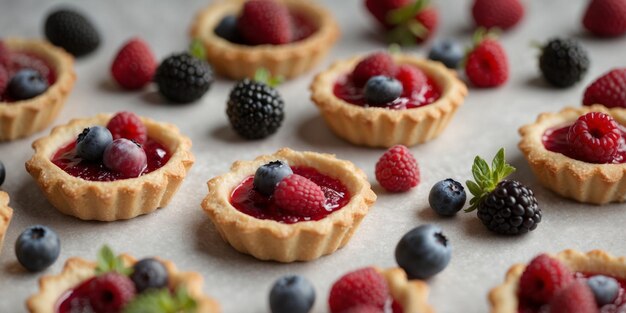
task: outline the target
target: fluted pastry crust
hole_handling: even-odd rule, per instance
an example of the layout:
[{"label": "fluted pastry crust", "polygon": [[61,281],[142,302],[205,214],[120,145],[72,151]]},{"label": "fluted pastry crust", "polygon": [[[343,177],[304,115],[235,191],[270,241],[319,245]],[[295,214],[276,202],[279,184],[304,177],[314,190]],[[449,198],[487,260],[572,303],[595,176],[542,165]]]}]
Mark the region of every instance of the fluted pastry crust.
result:
[{"label": "fluted pastry crust", "polygon": [[130,218],[149,213],[168,204],[182,182],[194,162],[194,157],[191,151],[191,140],[180,133],[177,127],[171,124],[157,122],[148,118],[141,118],[147,128],[149,137],[164,145],[171,154],[169,161],[159,169],[136,178],[119,180],[108,182],[90,181],[70,175],[53,163],[51,158],[58,149],[72,141],[85,128],[97,125],[106,126],[112,115],[100,114],[91,118],[75,119],[64,125],[55,127],[49,135],[35,141],[32,145],[35,151],[33,156],[26,164],[26,168],[49,200],[60,212],[86,220],[111,221]]},{"label": "fluted pastry crust", "polygon": [[428,285],[424,282],[420,280],[408,280],[405,271],[400,268],[393,268],[385,269],[375,268],[384,277],[387,282],[392,298],[396,300],[402,307],[404,313],[434,313],[434,309],[427,303],[429,291]]},{"label": "fluted pastry crust", "polygon": [[6,233],[12,217],[13,211],[11,207],[9,207],[9,196],[5,191],[0,191],[0,252],[1,252],[5,235]]},{"label": "fluted pastry crust", "polygon": [[[209,192],[202,203],[202,207],[216,227],[222,238],[237,250],[263,260],[272,260],[281,262],[308,261],[332,253],[347,243],[375,201],[376,197],[364,173],[351,162],[338,159],[333,155],[310,152],[298,152],[284,147],[274,154],[261,156],[251,161],[236,161],[231,167],[231,172],[215,177],[208,181]],[[281,160],[292,166],[303,166],[312,167],[321,173],[341,180],[350,193],[350,201],[342,208],[317,221],[305,221],[292,224],[286,224],[271,220],[258,219],[239,211],[231,205],[230,200],[233,190],[247,177],[254,174],[258,167],[274,160]]]}]

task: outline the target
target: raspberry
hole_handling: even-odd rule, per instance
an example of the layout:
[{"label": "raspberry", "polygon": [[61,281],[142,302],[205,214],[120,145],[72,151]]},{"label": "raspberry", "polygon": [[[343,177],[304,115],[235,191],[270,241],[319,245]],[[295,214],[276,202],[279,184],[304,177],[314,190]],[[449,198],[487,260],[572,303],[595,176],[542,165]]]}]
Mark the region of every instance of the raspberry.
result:
[{"label": "raspberry", "polygon": [[111,133],[114,139],[125,138],[142,145],[147,141],[147,129],[139,117],[135,113],[124,111],[116,114],[108,123],[106,127]]},{"label": "raspberry", "polygon": [[595,80],[585,91],[583,100],[583,104],[586,105],[601,104],[607,107],[626,107],[626,68],[617,68],[619,69],[614,69]]},{"label": "raspberry", "polygon": [[417,162],[408,149],[408,148],[402,145],[396,145],[388,150],[381,156],[376,165],[375,170],[376,179],[382,187],[391,192],[401,192],[406,191],[418,185],[420,181],[420,174]]},{"label": "raspberry", "polygon": [[599,313],[600,311],[596,303],[593,292],[584,281],[576,281],[557,292],[550,304],[550,313]]},{"label": "raspberry", "polygon": [[585,12],[583,20],[583,25],[587,30],[596,35],[604,37],[616,37],[626,33],[626,2],[622,0],[591,0]]},{"label": "raspberry", "polygon": [[372,76],[383,76],[394,77],[396,72],[396,66],[391,56],[385,52],[377,52],[366,57],[357,64],[352,74],[352,82],[358,87],[363,87]]},{"label": "raspberry", "polygon": [[403,86],[403,91],[402,96],[407,97],[412,97],[413,93],[418,92],[426,85],[427,79],[426,75],[419,69],[413,66],[409,65],[401,65],[398,69],[395,78],[399,80]]},{"label": "raspberry", "polygon": [[438,12],[434,7],[428,6],[420,11],[415,17],[415,20],[424,27],[425,31],[423,35],[415,37],[416,43],[421,43],[431,38],[434,34],[437,28],[439,20],[439,16]]},{"label": "raspberry", "polygon": [[249,44],[255,45],[270,44],[275,45],[286,44],[292,41],[293,37],[289,12],[286,6],[274,0],[250,0],[245,3],[238,21],[237,27],[244,40]]},{"label": "raspberry", "polygon": [[380,24],[384,27],[389,29],[393,28],[394,25],[388,21],[388,16],[389,12],[405,6],[411,3],[411,0],[367,0],[365,3],[366,7],[369,11]]},{"label": "raspberry", "polygon": [[389,290],[385,280],[375,269],[368,267],[351,272],[345,275],[333,284],[329,297],[330,313],[339,313],[357,306],[372,306],[381,310],[384,308],[386,302],[389,297]]},{"label": "raspberry", "polygon": [[302,176],[296,174],[292,174],[280,181],[274,192],[274,199],[277,205],[283,210],[292,215],[308,217],[320,214],[324,212],[325,196],[320,186],[308,179]]},{"label": "raspberry", "polygon": [[128,89],[140,89],[149,83],[152,79],[156,70],[157,65],[155,57],[146,42],[138,38],[133,38],[126,43],[118,53],[113,62],[111,69],[112,75],[121,87]]},{"label": "raspberry", "polygon": [[91,281],[90,292],[88,296],[90,300],[90,304],[96,312],[119,312],[126,304],[132,300],[136,292],[133,282],[127,277],[118,273],[110,272],[96,278]]},{"label": "raspberry", "polygon": [[567,140],[571,150],[583,161],[594,163],[608,163],[612,162],[614,155],[617,153],[622,135],[617,122],[609,115],[599,112],[590,112],[580,117],[570,128],[567,135]]},{"label": "raspberry", "polygon": [[574,280],[573,275],[569,269],[559,261],[545,254],[542,254],[533,259],[522,274],[519,287],[520,293],[520,297],[538,304],[545,304],[552,300],[553,296],[562,289],[570,284]]},{"label": "raspberry", "polygon": [[358,305],[349,308],[346,310],[341,311],[341,313],[383,313],[386,311],[385,310],[375,306],[369,305]]},{"label": "raspberry", "polygon": [[508,80],[509,68],[507,56],[500,43],[492,39],[484,39],[478,43],[474,49],[468,54],[465,71],[468,78],[476,87],[494,87],[502,85]]},{"label": "raspberry", "polygon": [[508,29],[516,25],[523,18],[524,12],[524,8],[522,4],[519,0],[475,0],[472,9],[472,15],[477,26],[488,29],[496,27],[502,29]]}]

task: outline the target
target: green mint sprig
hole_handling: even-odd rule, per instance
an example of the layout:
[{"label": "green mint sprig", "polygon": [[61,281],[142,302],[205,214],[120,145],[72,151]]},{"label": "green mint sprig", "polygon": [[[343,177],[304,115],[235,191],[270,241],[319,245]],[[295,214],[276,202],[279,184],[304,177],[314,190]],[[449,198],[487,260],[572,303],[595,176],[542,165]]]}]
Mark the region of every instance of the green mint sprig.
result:
[{"label": "green mint sprig", "polygon": [[98,251],[97,261],[96,274],[98,275],[110,272],[117,272],[123,275],[128,275],[132,272],[131,268],[126,266],[120,256],[116,256],[109,246],[105,245]]},{"label": "green mint sprig", "polygon": [[206,50],[201,40],[196,38],[195,37],[190,44],[189,49],[189,53],[196,58],[202,60],[206,60]]},{"label": "green mint sprig", "polygon": [[265,84],[273,88],[278,86],[284,81],[284,77],[280,75],[276,76],[272,76],[271,72],[265,68],[260,68],[255,71],[254,81],[260,82]]},{"label": "green mint sprig", "polygon": [[166,288],[159,290],[154,290],[148,291],[137,296],[129,303],[125,307],[123,313],[191,313],[196,312],[198,306],[196,301],[191,297],[185,288],[178,288],[173,294]]},{"label": "green mint sprig", "polygon": [[395,26],[388,34],[388,41],[392,43],[396,43],[404,46],[408,46],[416,44],[415,37],[423,39],[428,36],[428,29],[421,23],[414,18],[421,11],[429,5],[429,0],[416,0],[415,2],[391,11],[387,14],[386,18],[388,23]]},{"label": "green mint sprig", "polygon": [[473,196],[473,197],[470,201],[470,207],[464,210],[466,212],[470,212],[476,209],[478,206],[490,192],[494,190],[498,183],[516,170],[514,167],[506,163],[504,148],[501,148],[493,158],[491,168],[486,161],[479,156],[475,157],[472,167],[472,174],[474,178],[474,181],[469,180],[465,183]]}]

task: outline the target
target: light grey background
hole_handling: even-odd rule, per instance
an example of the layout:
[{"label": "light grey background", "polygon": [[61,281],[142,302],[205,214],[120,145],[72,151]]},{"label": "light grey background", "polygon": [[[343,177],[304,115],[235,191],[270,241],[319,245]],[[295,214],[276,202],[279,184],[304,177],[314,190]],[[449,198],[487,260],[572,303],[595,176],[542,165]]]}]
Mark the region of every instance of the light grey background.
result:
[{"label": "light grey background", "polygon": [[[353,146],[335,137],[327,128],[309,98],[308,86],[314,74],[322,70],[334,60],[387,47],[375,33],[375,28],[361,1],[320,1],[332,10],[340,23],[343,35],[328,58],[311,72],[278,88],[286,101],[286,120],[277,134],[262,141],[244,142],[230,130],[225,113],[225,103],[233,82],[219,79],[199,102],[185,106],[165,105],[152,87],[140,92],[120,92],[110,80],[109,67],[116,50],[134,34],[147,40],[159,58],[185,48],[188,42],[187,31],[195,12],[206,5],[206,1],[66,1],[83,8],[96,23],[105,40],[95,54],[76,61],[77,83],[56,124],[62,124],[72,118],[122,110],[131,110],[154,119],[176,123],[193,141],[196,163],[170,205],[150,215],[113,223],[86,222],[58,213],[46,200],[24,168],[24,162],[33,154],[29,144],[48,130],[22,140],[0,144],[0,158],[7,167],[7,179],[2,188],[10,193],[14,214],[0,259],[0,312],[23,312],[25,299],[37,290],[37,278],[43,274],[57,274],[68,257],[77,256],[93,259],[100,245],[108,242],[117,252],[129,252],[138,257],[156,255],[173,260],[181,269],[201,272],[205,280],[204,290],[220,302],[224,312],[268,312],[267,295],[272,282],[282,275],[295,273],[307,276],[315,285],[318,295],[314,312],[326,312],[328,290],[335,280],[348,271],[368,265],[395,266],[393,252],[398,239],[411,228],[424,223],[436,223],[443,227],[454,249],[452,261],[447,269],[429,282],[432,289],[430,300],[438,312],[485,312],[488,307],[486,296],[490,288],[500,284],[509,265],[528,260],[542,251],[557,252],[565,248],[604,249],[618,255],[626,255],[624,205],[588,206],[560,198],[539,186],[517,148],[519,126],[533,121],[540,112],[558,110],[567,105],[580,105],[585,85],[611,68],[625,65],[626,40],[598,40],[586,36],[579,25],[586,1],[552,0],[525,1],[527,12],[524,20],[516,29],[503,35],[502,42],[509,56],[511,76],[506,85],[497,89],[482,90],[471,88],[465,103],[444,133],[435,141],[412,148],[421,168],[422,182],[415,190],[402,194],[387,194],[378,187],[373,177],[374,165],[382,151]],[[379,198],[349,244],[332,255],[307,263],[282,264],[260,261],[238,253],[220,239],[215,229],[200,208],[208,179],[228,170],[233,161],[273,152],[282,146],[331,153],[354,162],[367,173]],[[450,177],[463,181],[469,178],[472,160],[476,154],[491,158],[499,147],[506,147],[509,161],[520,170],[513,176],[534,188],[545,218],[536,231],[523,237],[500,237],[487,232],[473,213],[446,219],[439,218],[429,209],[427,198],[430,187],[437,181]],[[570,89],[558,90],[546,86],[539,77],[536,61],[538,51],[530,46],[531,40],[543,41],[552,36],[571,36],[579,39],[591,55],[591,68],[583,82]],[[58,262],[43,273],[27,274],[17,265],[13,249],[15,239],[25,226],[42,223],[55,229],[61,237],[62,251]],[[0,36],[41,37],[44,14],[59,1],[1,0],[0,5]],[[437,36],[452,36],[468,43],[471,35],[470,0],[436,0],[442,21]],[[409,50],[418,55],[425,55],[427,46]]]}]

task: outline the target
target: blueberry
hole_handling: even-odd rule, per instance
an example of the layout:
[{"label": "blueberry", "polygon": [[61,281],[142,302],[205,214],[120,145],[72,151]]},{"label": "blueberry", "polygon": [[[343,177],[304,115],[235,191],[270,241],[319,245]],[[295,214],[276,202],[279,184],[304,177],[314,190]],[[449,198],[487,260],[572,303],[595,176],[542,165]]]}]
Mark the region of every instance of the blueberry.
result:
[{"label": "blueberry", "polygon": [[164,265],[159,261],[153,258],[148,258],[138,261],[133,267],[133,271],[130,277],[133,282],[138,293],[144,292],[145,290],[153,288],[158,289],[166,287],[168,284],[168,273]]},{"label": "blueberry", "polygon": [[446,237],[444,236],[440,227],[428,224],[417,227],[413,229],[403,236],[396,247],[395,256],[398,265],[404,269],[409,277],[420,279],[426,279],[431,277],[442,271],[448,264],[451,258],[451,247]]},{"label": "blueberry", "polygon": [[240,39],[239,34],[237,28],[237,17],[234,15],[226,15],[220,22],[214,31],[216,35],[231,42],[238,42]]},{"label": "blueberry", "polygon": [[305,278],[297,275],[286,276],[279,279],[275,282],[270,292],[269,298],[271,313],[306,313],[310,311],[315,301],[316,296],[314,288],[310,282]]},{"label": "blueberry", "polygon": [[373,76],[367,82],[364,91],[364,97],[366,102],[371,105],[381,105],[389,103],[398,98],[402,94],[403,88],[402,83],[394,78],[385,76]]},{"label": "blueberry", "polygon": [[438,182],[431,188],[428,199],[431,207],[437,214],[444,216],[452,216],[462,209],[466,201],[466,194],[463,186],[458,182],[452,179],[447,179]]},{"label": "blueberry", "polygon": [[454,69],[458,68],[462,59],[464,58],[464,50],[461,44],[451,39],[444,39],[444,40],[435,42],[432,47],[429,53],[428,58],[433,60],[442,62],[446,67]]},{"label": "blueberry", "polygon": [[82,133],[78,136],[76,148],[76,154],[80,157],[87,160],[96,161],[102,159],[105,149],[113,140],[112,135],[106,127],[98,126],[94,126],[89,128],[85,128]]},{"label": "blueberry", "polygon": [[0,186],[4,183],[6,176],[6,170],[4,165],[0,160]]},{"label": "blueberry", "polygon": [[617,297],[620,289],[619,282],[614,278],[602,275],[591,276],[586,282],[593,292],[597,303],[600,306],[613,303]]},{"label": "blueberry", "polygon": [[56,233],[48,227],[41,225],[27,227],[18,238],[15,244],[15,253],[20,264],[28,270],[32,272],[40,271],[52,265],[57,259],[60,253],[60,241]]},{"label": "blueberry", "polygon": [[9,82],[7,88],[8,96],[14,100],[24,100],[33,98],[45,92],[48,87],[47,79],[42,76],[38,71],[31,69],[22,69],[13,76]]},{"label": "blueberry", "polygon": [[258,168],[255,174],[253,183],[256,190],[262,194],[269,196],[273,194],[275,188],[280,181],[293,173],[292,169],[285,163],[277,160],[266,164]]}]

